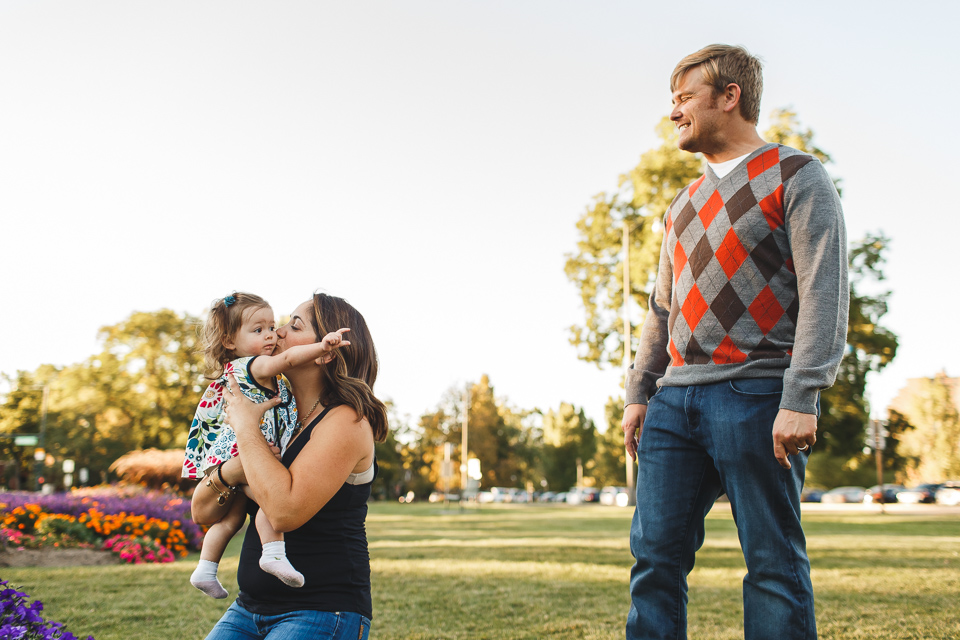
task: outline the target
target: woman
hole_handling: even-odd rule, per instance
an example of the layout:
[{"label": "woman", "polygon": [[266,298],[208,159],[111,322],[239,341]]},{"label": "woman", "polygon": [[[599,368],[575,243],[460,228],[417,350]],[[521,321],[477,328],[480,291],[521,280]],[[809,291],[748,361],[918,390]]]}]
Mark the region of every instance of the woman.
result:
[{"label": "woman", "polygon": [[386,409],[371,391],[379,369],[374,344],[362,316],[343,299],[317,294],[296,308],[289,322],[278,330],[277,354],[292,346],[317,342],[333,328],[350,327],[349,345],[329,354],[322,365],[311,362],[286,372],[300,414],[295,433],[282,458],[266,443],[259,429],[260,416],[280,400],[254,404],[239,393],[227,395],[227,418],[236,433],[239,455],[223,464],[215,482],[198,484],[191,504],[196,523],[216,523],[228,510],[238,490],[250,497],[248,511],[253,517],[261,504],[273,528],[286,534],[286,549],[292,563],[305,577],[304,587],[292,588],[260,569],[261,543],[255,527],[247,527],[237,574],[241,593],[208,636],[206,640],[332,638],[367,639],[372,615],[369,561],[364,524],[370,486],[376,474],[374,443],[384,441],[387,431]]}]

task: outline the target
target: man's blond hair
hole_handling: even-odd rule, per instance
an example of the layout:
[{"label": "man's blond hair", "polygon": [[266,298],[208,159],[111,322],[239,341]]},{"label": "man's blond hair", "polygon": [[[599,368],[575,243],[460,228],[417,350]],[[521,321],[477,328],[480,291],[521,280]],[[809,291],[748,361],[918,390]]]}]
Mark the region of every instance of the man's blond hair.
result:
[{"label": "man's blond hair", "polygon": [[739,106],[742,117],[755,125],[759,122],[760,103],[763,89],[762,66],[760,59],[752,55],[744,47],[719,44],[714,44],[706,47],[682,59],[672,73],[670,84],[671,92],[675,91],[683,75],[689,70],[699,66],[705,83],[713,88],[715,96],[723,93],[728,85],[732,83],[737,84],[741,91]]}]

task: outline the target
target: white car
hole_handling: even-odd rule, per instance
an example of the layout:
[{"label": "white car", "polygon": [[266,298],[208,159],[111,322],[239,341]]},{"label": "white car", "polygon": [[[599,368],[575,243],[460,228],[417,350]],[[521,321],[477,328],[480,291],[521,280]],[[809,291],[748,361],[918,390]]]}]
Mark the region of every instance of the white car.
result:
[{"label": "white car", "polygon": [[943,483],[941,487],[937,490],[936,497],[936,502],[939,504],[954,506],[960,504],[960,481],[948,481]]},{"label": "white car", "polygon": [[627,487],[607,486],[600,491],[599,500],[602,505],[611,506],[618,506],[623,507],[628,506],[629,500],[629,490]]}]

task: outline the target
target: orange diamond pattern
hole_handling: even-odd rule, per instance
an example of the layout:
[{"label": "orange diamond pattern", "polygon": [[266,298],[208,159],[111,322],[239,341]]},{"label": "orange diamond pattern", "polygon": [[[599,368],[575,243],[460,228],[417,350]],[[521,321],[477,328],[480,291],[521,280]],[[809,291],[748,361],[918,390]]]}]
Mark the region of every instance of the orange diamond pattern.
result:
[{"label": "orange diamond pattern", "polygon": [[675,282],[679,280],[682,271],[687,262],[687,257],[682,245],[678,242],[675,247],[673,265],[674,263],[674,276]]},{"label": "orange diamond pattern", "polygon": [[759,205],[772,231],[784,225],[783,202],[783,187],[781,184],[774,192],[760,201]]},{"label": "orange diamond pattern", "polygon": [[669,351],[671,358],[671,366],[678,367],[684,365],[684,361],[675,344],[672,338],[669,342]]},{"label": "orange diamond pattern", "polygon": [[699,216],[704,228],[708,228],[713,221],[719,211],[723,208],[724,204],[723,200],[718,191],[714,191],[713,195],[708,200],[704,206],[700,209]]},{"label": "orange diamond pattern", "polygon": [[716,257],[728,279],[733,277],[744,261],[749,254],[743,246],[733,228],[731,228],[728,232],[723,241],[716,251]]},{"label": "orange diamond pattern", "polygon": [[749,180],[752,180],[768,169],[775,167],[780,162],[779,157],[779,147],[775,147],[748,161],[747,166]]},{"label": "orange diamond pattern", "polygon": [[696,284],[694,284],[691,290],[687,295],[681,307],[681,312],[685,319],[690,330],[694,331],[709,307]]},{"label": "orange diamond pattern", "polygon": [[706,175],[704,174],[698,179],[690,185],[688,192],[691,197],[693,196],[705,179]]},{"label": "orange diamond pattern", "polygon": [[784,314],[784,310],[768,284],[760,293],[748,308],[749,312],[757,323],[763,333],[767,335]]},{"label": "orange diamond pattern", "polygon": [[747,356],[735,346],[729,335],[726,335],[718,347],[713,354],[712,359],[715,364],[721,364],[740,363],[746,360]]}]

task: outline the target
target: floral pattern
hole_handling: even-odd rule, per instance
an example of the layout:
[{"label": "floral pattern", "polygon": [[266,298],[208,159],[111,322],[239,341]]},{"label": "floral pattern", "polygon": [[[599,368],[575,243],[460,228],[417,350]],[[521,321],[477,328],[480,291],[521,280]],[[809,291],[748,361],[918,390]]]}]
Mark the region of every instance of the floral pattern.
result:
[{"label": "floral pattern", "polygon": [[208,386],[201,399],[189,430],[184,462],[181,475],[185,478],[198,479],[203,477],[205,471],[237,455],[236,435],[225,421],[223,397],[227,374],[233,374],[242,393],[252,401],[260,403],[279,395],[282,403],[264,414],[260,427],[266,440],[271,443],[276,443],[284,452],[297,422],[297,409],[288,385],[282,376],[276,376],[277,392],[260,386],[250,372],[250,364],[256,356],[237,359],[226,365],[222,376]]}]

